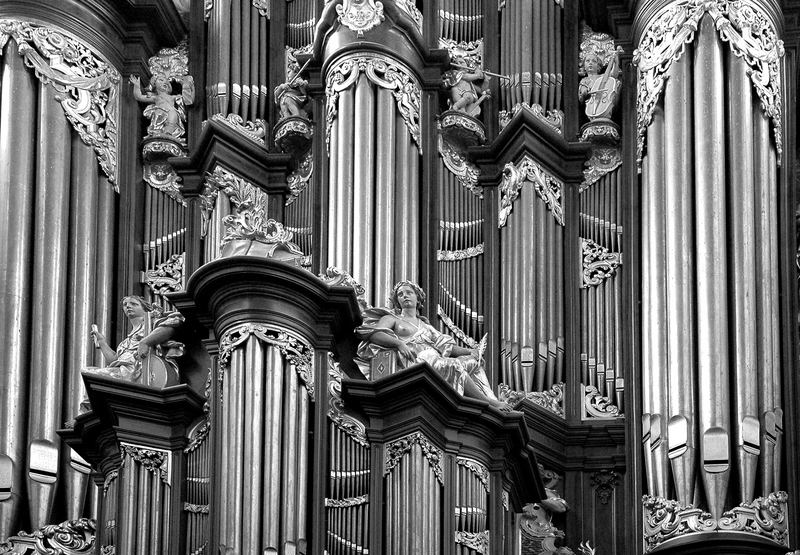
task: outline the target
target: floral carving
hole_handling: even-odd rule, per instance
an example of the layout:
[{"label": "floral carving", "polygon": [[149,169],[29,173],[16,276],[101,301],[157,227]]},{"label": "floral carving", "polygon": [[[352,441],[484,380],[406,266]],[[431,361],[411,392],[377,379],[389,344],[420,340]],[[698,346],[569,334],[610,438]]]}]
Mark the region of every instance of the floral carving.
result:
[{"label": "floral carving", "polygon": [[476,257],[482,255],[484,252],[484,243],[481,243],[473,247],[470,247],[466,249],[450,251],[448,250],[437,250],[437,261],[448,261],[463,260]]},{"label": "floral carving", "polygon": [[480,554],[485,555],[489,553],[489,531],[487,530],[480,532],[468,532],[457,530],[455,533],[455,543],[462,545]]},{"label": "floral carving", "polygon": [[[441,305],[437,305],[437,314],[444,324],[451,332],[452,334],[468,347],[472,349],[480,348],[480,343],[476,341],[457,326],[445,312]],[[484,344],[481,353],[485,348],[485,343],[487,335],[486,334],[481,342]]]},{"label": "floral carving", "polygon": [[423,453],[435,475],[438,481],[443,485],[443,472],[442,465],[443,451],[434,446],[421,432],[415,432],[385,445],[385,455],[384,474],[389,475],[398,463],[414,444],[418,444],[421,448]]},{"label": "floral carving", "polygon": [[581,238],[583,265],[582,274],[583,278],[582,287],[585,288],[598,285],[615,274],[616,270],[622,263],[622,253],[613,252],[589,239]]},{"label": "floral carving", "polygon": [[500,383],[499,388],[499,398],[513,406],[519,405],[522,401],[527,400],[538,406],[546,409],[563,418],[565,416],[563,404],[564,383],[558,383],[553,385],[549,390],[541,392],[525,392],[512,390],[508,385]]},{"label": "floral carving", "polygon": [[704,15],[708,14],[712,18],[722,40],[728,42],[733,53],[744,60],[750,68],[750,78],[761,101],[761,106],[765,114],[772,119],[779,164],[782,151],[782,104],[780,70],[780,59],[784,53],[783,43],[778,38],[775,28],[760,6],[749,0],[678,0],[671,3],[647,24],[637,49],[634,53],[633,60],[638,67],[637,111],[637,160],[640,164],[643,156],[646,130],[652,121],[653,111],[663,90],[670,66],[682,56],[685,44],[693,42],[695,34]]},{"label": "floral carving", "polygon": [[363,33],[379,25],[384,19],[383,6],[382,2],[374,0],[343,0],[342,4],[336,6],[336,10],[339,15],[339,19],[340,23],[358,34],[359,37],[363,36]]},{"label": "floral carving", "polygon": [[231,354],[234,350],[252,336],[269,345],[276,346],[289,364],[294,366],[298,376],[306,388],[310,398],[314,400],[313,350],[310,344],[305,340],[287,331],[263,324],[257,323],[242,323],[225,332],[220,341],[219,362],[222,371],[227,370]]},{"label": "floral carving", "polygon": [[289,187],[289,195],[285,203],[286,207],[291,204],[305,191],[309,184],[313,173],[313,154],[310,149],[304,156],[297,169],[290,173],[287,179],[287,183]]},{"label": "floral carving", "polygon": [[590,483],[595,489],[595,491],[601,504],[605,505],[609,503],[612,494],[615,488],[619,484],[620,476],[615,471],[603,470],[591,474],[590,479]]},{"label": "floral carving", "polygon": [[145,274],[145,282],[155,294],[163,296],[170,292],[181,291],[183,288],[183,281],[184,259],[183,253],[171,255],[168,260],[156,266],[155,270],[148,270]]},{"label": "floral carving", "polygon": [[169,477],[170,453],[166,451],[152,449],[129,444],[121,443],[120,448],[123,458],[122,466],[124,467],[129,457],[147,470],[157,475],[166,484],[170,484]]},{"label": "floral carving", "polygon": [[121,77],[118,71],[87,45],[52,28],[13,19],[0,19],[0,54],[4,48],[9,38],[13,38],[26,65],[32,68],[41,82],[52,86],[67,118],[84,143],[94,148],[99,164],[111,183],[117,184],[117,123],[120,81]]},{"label": "floral carving", "polygon": [[329,151],[332,125],[337,115],[337,103],[339,94],[355,84],[361,72],[364,72],[371,82],[381,87],[392,91],[399,111],[416,145],[421,149],[419,120],[421,108],[421,88],[410,70],[398,61],[384,55],[359,53],[354,55],[346,56],[337,62],[328,72],[326,79],[326,143]]},{"label": "floral carving", "polygon": [[351,507],[368,504],[369,500],[368,493],[360,496],[342,499],[333,499],[325,498],[325,506],[328,507],[338,508]]},{"label": "floral carving", "polygon": [[594,147],[590,158],[586,163],[586,168],[583,173],[584,179],[578,191],[583,192],[605,175],[619,168],[622,164],[622,158],[619,148],[615,147]]},{"label": "floral carving", "polygon": [[563,183],[544,171],[542,167],[526,155],[518,164],[508,163],[504,166],[500,192],[501,198],[498,219],[498,227],[503,228],[513,208],[514,201],[519,197],[520,191],[525,183],[531,183],[538,196],[544,201],[558,223],[564,225],[562,204],[560,204],[561,192],[564,187]]},{"label": "floral carving", "polygon": [[489,472],[487,467],[475,460],[463,457],[457,457],[457,465],[465,467],[471,471],[483,486],[487,494],[490,492],[489,479]]},{"label": "floral carving", "polygon": [[531,104],[521,103],[517,103],[512,107],[511,111],[501,110],[498,115],[499,119],[499,126],[501,130],[505,128],[514,116],[522,110],[526,110],[530,112],[541,121],[558,133],[563,135],[563,130],[564,112],[560,110],[554,109],[549,110],[545,113],[544,107],[536,103]]}]

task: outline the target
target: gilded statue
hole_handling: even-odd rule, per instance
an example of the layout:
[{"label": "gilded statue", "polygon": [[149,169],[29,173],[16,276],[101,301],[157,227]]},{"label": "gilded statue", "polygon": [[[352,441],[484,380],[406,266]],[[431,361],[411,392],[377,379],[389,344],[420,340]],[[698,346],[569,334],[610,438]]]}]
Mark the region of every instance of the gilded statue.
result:
[{"label": "gilded statue", "polygon": [[308,98],[306,90],[308,82],[297,75],[290,80],[277,86],[274,92],[274,99],[280,110],[280,117],[281,119],[293,116],[308,117],[307,111],[304,108]]},{"label": "gilded statue", "polygon": [[622,51],[620,47],[611,52],[604,71],[600,73],[604,60],[600,53],[597,49],[589,47],[581,51],[581,67],[580,74],[585,75],[579,83],[579,101],[586,101],[585,112],[590,121],[601,119],[610,119],[621,88],[619,55]]},{"label": "gilded statue", "polygon": [[96,347],[101,351],[107,366],[99,368],[92,367],[85,369],[86,373],[108,376],[125,381],[160,387],[178,384],[178,369],[175,359],[183,354],[183,344],[173,340],[176,330],[184,321],[183,316],[176,312],[165,313],[159,308],[149,303],[139,296],[125,296],[122,301],[122,307],[132,329],[114,350],[96,325],[92,325],[90,335]]},{"label": "gilded statue", "polygon": [[150,121],[147,131],[149,137],[169,137],[179,140],[184,136],[186,115],[185,106],[194,103],[195,91],[193,78],[187,74],[179,78],[181,86],[180,94],[173,94],[173,89],[170,79],[163,75],[155,74],[152,79],[149,88],[143,92],[140,77],[136,75],[130,75],[130,82],[133,87],[133,96],[138,102],[149,104],[144,110],[144,114]]},{"label": "gilded statue", "polygon": [[493,392],[485,372],[482,356],[478,349],[470,349],[457,345],[455,339],[438,331],[419,312],[425,301],[425,294],[417,284],[409,281],[401,281],[394,286],[390,298],[392,309],[372,308],[364,311],[364,324],[355,331],[362,338],[357,355],[364,360],[370,360],[383,351],[395,351],[397,368],[405,368],[414,364],[425,362],[447,381],[457,392],[466,396],[481,399],[504,411],[510,410],[509,405],[499,400]]},{"label": "gilded statue", "polygon": [[480,113],[480,105],[489,95],[488,83],[489,78],[483,70],[479,68],[472,69],[465,67],[459,67],[459,69],[447,71],[443,76],[443,85],[449,88],[450,97],[448,101],[449,109],[461,112],[476,118]]}]

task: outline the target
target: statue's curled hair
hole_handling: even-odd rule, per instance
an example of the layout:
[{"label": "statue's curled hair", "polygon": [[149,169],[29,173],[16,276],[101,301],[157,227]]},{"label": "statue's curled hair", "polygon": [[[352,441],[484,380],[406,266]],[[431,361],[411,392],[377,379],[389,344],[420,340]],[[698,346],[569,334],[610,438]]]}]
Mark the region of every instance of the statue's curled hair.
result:
[{"label": "statue's curled hair", "polygon": [[416,308],[420,311],[423,307],[426,300],[426,296],[420,286],[411,281],[405,280],[399,282],[394,286],[389,300],[392,307],[399,310],[401,307],[398,301],[397,296],[400,288],[404,286],[408,286],[412,288],[416,294],[418,303]]}]

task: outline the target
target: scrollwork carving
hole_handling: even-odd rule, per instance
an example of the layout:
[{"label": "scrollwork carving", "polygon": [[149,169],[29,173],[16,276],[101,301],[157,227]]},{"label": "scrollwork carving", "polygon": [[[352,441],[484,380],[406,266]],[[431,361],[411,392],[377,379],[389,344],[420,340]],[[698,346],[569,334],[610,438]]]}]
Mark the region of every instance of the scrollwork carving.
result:
[{"label": "scrollwork carving", "polygon": [[462,545],[483,555],[489,554],[489,531],[487,530],[480,532],[468,532],[457,530],[455,533],[455,543]]},{"label": "scrollwork carving", "polygon": [[437,250],[437,261],[448,261],[463,260],[476,257],[482,255],[484,252],[484,244],[481,243],[475,246],[465,249],[452,251],[442,250]]},{"label": "scrollwork carving", "polygon": [[395,2],[397,6],[402,10],[410,17],[418,31],[422,34],[423,30],[422,28],[423,22],[423,16],[419,9],[417,8],[414,0],[396,0]]},{"label": "scrollwork carving", "polygon": [[235,130],[242,135],[261,146],[265,146],[266,128],[266,122],[261,119],[256,119],[252,121],[245,121],[240,115],[232,113],[225,115],[219,113],[211,115],[211,120],[220,122]]},{"label": "scrollwork carving", "polygon": [[542,167],[526,155],[518,164],[508,163],[504,166],[500,192],[501,198],[499,207],[498,222],[499,229],[505,226],[507,219],[513,208],[513,203],[519,196],[520,191],[526,182],[531,183],[536,193],[544,202],[560,225],[564,226],[563,211],[560,201],[564,184],[546,172]]},{"label": "scrollwork carving", "polygon": [[663,90],[668,71],[672,64],[682,56],[685,44],[693,42],[702,17],[707,14],[712,18],[722,40],[728,42],[734,55],[743,59],[750,68],[750,78],[761,101],[762,111],[772,119],[779,165],[782,152],[782,108],[780,60],[784,53],[783,41],[779,40],[775,28],[760,6],[749,0],[679,0],[672,2],[646,25],[638,49],[634,52],[633,61],[638,67],[637,116],[637,160],[640,165],[643,156],[646,130],[651,123],[654,109]]},{"label": "scrollwork carving", "polygon": [[606,470],[591,473],[590,482],[595,489],[598,499],[602,505],[608,504],[614,490],[619,483],[620,478],[619,474],[614,471]]},{"label": "scrollwork carving", "polygon": [[618,168],[622,165],[622,157],[619,148],[615,147],[595,147],[589,160],[585,164],[586,168],[583,173],[584,179],[579,189],[581,193],[595,183],[602,177]]},{"label": "scrollwork carving", "polygon": [[595,386],[589,385],[584,387],[584,417],[593,418],[619,418],[623,416],[620,410],[616,405],[612,404],[611,400],[607,397],[602,395]]},{"label": "scrollwork carving", "polygon": [[453,335],[469,348],[476,349],[480,347],[480,344],[458,327],[444,311],[441,305],[437,305],[437,314],[447,328],[451,331]]},{"label": "scrollwork carving", "polygon": [[483,189],[478,186],[479,169],[467,159],[465,155],[442,137],[440,133],[438,143],[438,150],[445,166],[458,179],[459,183],[476,196],[483,199]]},{"label": "scrollwork carving", "polygon": [[169,473],[169,469],[171,462],[171,456],[169,452],[130,444],[120,443],[120,449],[123,459],[122,466],[124,467],[128,458],[134,461],[150,472],[158,476],[166,484],[170,485]]},{"label": "scrollwork carving", "polygon": [[371,82],[392,92],[398,109],[415,144],[421,149],[420,129],[419,125],[421,106],[421,88],[413,74],[405,65],[385,55],[360,53],[343,57],[328,71],[326,79],[326,145],[330,152],[331,129],[337,114],[337,103],[339,94],[355,84],[360,73],[364,72]]},{"label": "scrollwork carving", "polygon": [[499,386],[499,398],[512,406],[516,406],[524,400],[528,400],[536,405],[546,409],[563,418],[565,415],[563,405],[564,383],[558,383],[553,385],[549,390],[541,392],[525,392],[512,390],[508,385],[501,383]]},{"label": "scrollwork carving", "polygon": [[344,403],[341,397],[341,384],[342,374],[338,364],[333,359],[332,353],[328,353],[328,377],[329,409],[328,416],[336,426],[356,442],[364,447],[369,447],[369,443],[366,436],[366,426],[358,420],[345,413]]},{"label": "scrollwork carving", "polygon": [[31,553],[53,555],[89,555],[95,552],[96,523],[94,519],[81,518],[52,525],[48,525],[32,533],[21,533],[0,543],[0,554],[8,554]]},{"label": "scrollwork carving", "polygon": [[521,103],[516,103],[510,111],[502,110],[498,113],[499,126],[501,131],[504,129],[515,115],[522,110],[528,111],[559,134],[563,135],[564,112],[557,109],[552,109],[545,112],[544,107],[536,103],[531,104]]},{"label": "scrollwork carving", "polygon": [[168,260],[158,265],[152,270],[148,270],[145,274],[145,282],[154,294],[164,296],[169,293],[183,290],[184,254],[173,254]]},{"label": "scrollwork carving", "polygon": [[463,457],[457,457],[457,465],[462,466],[470,470],[475,476],[484,488],[487,494],[490,493],[489,478],[489,472],[487,467],[475,460]]},{"label": "scrollwork carving", "polygon": [[598,285],[615,274],[616,270],[622,263],[622,253],[612,252],[608,249],[588,239],[581,238],[583,266],[582,273],[583,278],[582,287],[585,288]]},{"label": "scrollwork carving", "polygon": [[375,0],[343,0],[342,4],[336,6],[336,10],[339,16],[338,19],[340,23],[348,28],[362,37],[365,32],[381,24],[385,17],[383,11],[383,3]]},{"label": "scrollwork carving", "polygon": [[51,85],[55,92],[55,98],[61,105],[67,118],[84,143],[94,148],[100,166],[116,189],[117,178],[117,120],[121,77],[118,71],[86,44],[52,28],[14,19],[0,19],[0,52],[1,54],[9,38],[13,38],[26,65],[31,68],[42,83]]},{"label": "scrollwork carving", "polygon": [[419,445],[432,470],[440,484],[443,484],[443,471],[442,467],[443,451],[434,446],[421,432],[415,432],[385,445],[385,451],[384,475],[389,475],[399,462],[412,447],[415,443]]},{"label": "scrollwork carving", "polygon": [[313,152],[309,150],[304,156],[300,162],[297,169],[290,173],[286,180],[289,187],[289,195],[284,205],[289,207],[307,188],[313,174]]},{"label": "scrollwork carving", "polygon": [[360,496],[342,499],[334,499],[326,498],[324,502],[326,507],[340,508],[364,505],[368,504],[369,500],[368,493]]},{"label": "scrollwork carving", "polygon": [[290,364],[294,366],[300,380],[305,386],[310,398],[314,400],[313,349],[307,341],[285,330],[280,329],[264,324],[250,322],[237,325],[224,333],[219,343],[219,362],[221,370],[227,371],[231,354],[239,346],[252,336],[269,345],[275,346]]}]

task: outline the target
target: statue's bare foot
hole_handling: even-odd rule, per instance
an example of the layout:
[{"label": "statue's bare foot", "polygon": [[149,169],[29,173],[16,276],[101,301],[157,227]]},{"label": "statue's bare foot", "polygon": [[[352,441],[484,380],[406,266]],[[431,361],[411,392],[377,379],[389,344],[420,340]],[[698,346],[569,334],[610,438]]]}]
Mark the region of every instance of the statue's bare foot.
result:
[{"label": "statue's bare foot", "polygon": [[490,405],[505,413],[518,412],[511,405],[506,402],[495,399],[488,399]]}]

